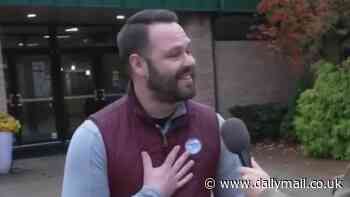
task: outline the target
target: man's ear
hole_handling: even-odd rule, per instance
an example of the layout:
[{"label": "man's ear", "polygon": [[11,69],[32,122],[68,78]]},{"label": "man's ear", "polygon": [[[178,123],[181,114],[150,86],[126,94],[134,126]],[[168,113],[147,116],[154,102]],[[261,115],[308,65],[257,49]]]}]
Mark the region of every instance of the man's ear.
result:
[{"label": "man's ear", "polygon": [[134,53],[129,56],[129,63],[132,69],[133,74],[135,74],[139,76],[148,76],[148,73],[147,64],[143,57],[139,56],[141,55]]}]

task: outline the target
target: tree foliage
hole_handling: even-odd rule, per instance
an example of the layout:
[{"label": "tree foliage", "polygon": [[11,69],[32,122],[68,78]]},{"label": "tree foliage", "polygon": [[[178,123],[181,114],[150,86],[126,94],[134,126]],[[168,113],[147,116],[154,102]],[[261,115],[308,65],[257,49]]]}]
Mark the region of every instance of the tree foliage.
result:
[{"label": "tree foliage", "polygon": [[253,27],[253,33],[248,37],[269,41],[269,46],[275,50],[280,52],[287,56],[291,62],[298,65],[313,62],[321,58],[334,62],[339,63],[343,57],[342,52],[342,43],[350,37],[349,31],[350,29],[350,0],[262,0],[258,6],[258,13],[265,17],[263,23]]}]

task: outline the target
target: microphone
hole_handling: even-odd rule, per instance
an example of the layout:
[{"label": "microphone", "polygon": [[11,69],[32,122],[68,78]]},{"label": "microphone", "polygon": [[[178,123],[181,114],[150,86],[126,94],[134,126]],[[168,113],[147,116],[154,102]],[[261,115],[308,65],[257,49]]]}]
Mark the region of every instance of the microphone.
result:
[{"label": "microphone", "polygon": [[230,152],[234,153],[238,155],[241,161],[243,166],[250,167],[252,167],[251,161],[250,148],[250,136],[247,128],[243,122],[242,120],[235,118],[231,118],[227,120],[226,120],[222,126],[221,129],[221,133],[223,140],[224,143]]}]

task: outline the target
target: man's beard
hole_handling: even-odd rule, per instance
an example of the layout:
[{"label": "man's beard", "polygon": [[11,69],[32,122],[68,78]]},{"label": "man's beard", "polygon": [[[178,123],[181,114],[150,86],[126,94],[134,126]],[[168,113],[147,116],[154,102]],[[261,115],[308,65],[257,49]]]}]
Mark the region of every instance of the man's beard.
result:
[{"label": "man's beard", "polygon": [[[173,103],[190,99],[194,97],[196,93],[195,86],[195,74],[193,65],[189,66],[183,66],[177,71],[175,75],[160,74],[159,70],[157,70],[151,60],[147,59],[146,61],[148,65],[149,77],[147,81],[147,85],[149,89],[153,91],[154,95],[162,102]],[[181,76],[191,71],[192,84],[183,87],[179,87],[179,80]]]}]

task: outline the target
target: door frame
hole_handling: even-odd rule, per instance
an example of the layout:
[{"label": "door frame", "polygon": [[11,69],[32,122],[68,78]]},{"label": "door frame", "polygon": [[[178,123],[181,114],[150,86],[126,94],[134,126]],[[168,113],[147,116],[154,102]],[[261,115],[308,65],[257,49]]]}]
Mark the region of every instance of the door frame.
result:
[{"label": "door frame", "polygon": [[[115,45],[107,47],[81,47],[59,48],[58,44],[57,35],[58,24],[50,24],[48,27],[48,34],[50,37],[48,40],[48,46],[43,48],[2,48],[3,55],[8,61],[8,80],[11,80],[8,95],[17,95],[19,93],[18,80],[18,74],[16,70],[16,56],[31,55],[48,55],[50,60],[50,70],[53,104],[53,108],[55,119],[55,125],[58,136],[57,141],[65,143],[70,139],[68,128],[68,119],[66,116],[66,111],[64,103],[64,91],[63,76],[61,70],[61,59],[64,54],[83,54],[89,57],[92,57],[93,65],[92,67],[93,77],[96,89],[96,94],[97,100],[101,95],[99,91],[100,90],[104,89],[102,72],[97,66],[102,64],[102,55],[108,53],[118,53],[118,49]],[[20,110],[19,106],[14,106],[18,104],[18,99],[14,96],[8,104],[10,113],[16,117],[20,117]],[[23,145],[21,136],[17,136],[17,145]],[[35,142],[36,143],[51,142],[49,139],[48,140]],[[115,39],[113,43],[117,43]]]}]

